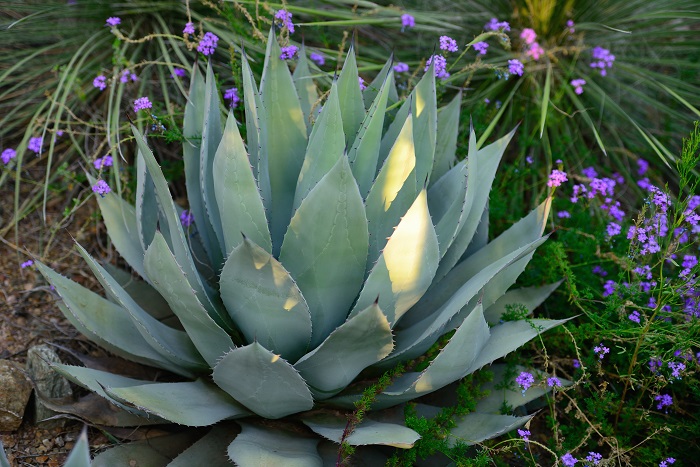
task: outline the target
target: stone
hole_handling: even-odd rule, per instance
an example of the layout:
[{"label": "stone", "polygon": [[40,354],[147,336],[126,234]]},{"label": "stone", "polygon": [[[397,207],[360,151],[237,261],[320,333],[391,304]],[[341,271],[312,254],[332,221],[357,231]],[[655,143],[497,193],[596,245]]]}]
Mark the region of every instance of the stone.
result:
[{"label": "stone", "polygon": [[63,426],[64,421],[59,419],[42,421],[57,414],[58,413],[46,407],[42,402],[42,398],[49,399],[57,399],[61,398],[72,397],[72,391],[69,382],[62,376],[52,369],[48,362],[55,363],[62,363],[59,357],[53,348],[47,345],[38,345],[30,348],[27,353],[27,372],[34,384],[37,395],[34,406],[33,416],[34,422],[38,425],[46,428],[50,427]]},{"label": "stone", "polygon": [[32,390],[32,386],[24,371],[16,364],[7,360],[0,360],[0,431],[14,431],[18,429],[21,424],[26,406],[29,400]]}]

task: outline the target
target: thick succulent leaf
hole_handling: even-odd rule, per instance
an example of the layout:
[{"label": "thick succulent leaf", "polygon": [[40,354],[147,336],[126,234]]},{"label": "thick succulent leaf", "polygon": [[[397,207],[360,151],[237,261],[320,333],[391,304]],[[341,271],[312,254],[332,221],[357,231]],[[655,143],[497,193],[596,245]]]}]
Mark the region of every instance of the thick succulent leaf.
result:
[{"label": "thick succulent leaf", "polygon": [[213,378],[216,384],[249,409],[262,417],[276,419],[295,413],[312,409],[314,403],[310,390],[298,372],[284,359],[266,349],[256,341],[247,346],[234,349],[221,359],[214,369]]},{"label": "thick succulent leaf", "polygon": [[298,434],[269,427],[262,428],[248,423],[240,423],[242,431],[228,447],[228,453],[231,460],[239,467],[322,467],[322,460],[317,451],[318,439],[303,437]]},{"label": "thick succulent leaf", "polygon": [[153,285],[167,301],[173,311],[178,317],[193,344],[210,367],[214,366],[220,357],[235,346],[230,336],[211,318],[190,286],[180,266],[168,248],[163,236],[157,232],[145,255],[144,265],[149,276],[153,278]]},{"label": "thick succulent leaf", "polygon": [[186,430],[175,434],[157,437],[135,442],[122,444],[111,448],[93,458],[92,467],[112,467],[131,466],[135,460],[138,466],[159,467],[165,467],[187,446],[194,442],[201,434],[195,430]]},{"label": "thick succulent leaf", "polygon": [[413,135],[413,117],[409,115],[392,149],[369,192],[366,202],[366,209],[370,232],[370,241],[369,254],[367,258],[367,270],[369,271],[379,257],[392,232],[408,209],[414,202],[418,193],[416,189],[415,169],[416,159]]},{"label": "thick succulent leaf", "polygon": [[474,156],[471,150],[468,157],[476,157],[476,171],[468,167],[467,196],[467,205],[469,209],[466,219],[457,237],[445,254],[441,262],[440,267],[436,275],[436,279],[440,280],[457,264],[466,250],[476,231],[489,195],[498,165],[505,150],[515,131],[515,130],[488,146],[476,152]]},{"label": "thick succulent leaf", "polygon": [[[269,189],[269,176],[263,181],[259,172],[259,167],[262,161],[268,162],[265,155],[263,158],[261,144],[264,127],[264,119],[262,115],[264,111],[261,98],[247,58],[244,51],[241,58],[245,116],[247,149],[249,154],[250,162],[254,177],[259,181],[259,185],[265,202],[266,209],[269,209],[270,194]],[[266,186],[266,190],[262,189]]]},{"label": "thick succulent leaf", "polygon": [[200,179],[201,167],[200,162],[205,111],[205,82],[196,63],[192,70],[189,94],[185,109],[183,125],[183,135],[185,139],[183,146],[183,157],[185,169],[185,177],[190,213],[193,215],[197,231],[211,264],[215,264],[214,259],[214,253],[219,249],[215,233],[211,224],[204,205],[203,192]]},{"label": "thick succulent leaf", "polygon": [[271,240],[263,203],[251,169],[250,162],[233,113],[229,112],[224,133],[214,159],[213,166],[213,180],[222,227],[226,256],[242,242],[241,232],[245,233],[251,240],[267,251],[271,252]]},{"label": "thick succulent leaf", "polygon": [[362,91],[365,107],[370,107],[372,103],[376,100],[376,96],[380,93],[382,88],[387,80],[389,81],[388,96],[390,102],[393,103],[398,101],[398,95],[393,74],[393,67],[394,63],[392,54],[380,71],[375,77],[373,81]]},{"label": "thick succulent leaf", "polygon": [[[87,432],[85,428],[83,428],[74,447],[62,467],[90,467],[91,465],[90,460],[89,445],[87,437]],[[4,455],[4,453],[0,453],[0,457]],[[2,451],[2,447],[0,444],[0,451]],[[0,460],[0,465],[2,465],[2,460]]]},{"label": "thick succulent leaf", "polygon": [[437,269],[439,258],[438,240],[428,210],[426,189],[420,193],[389,239],[381,255],[368,277],[352,312],[352,316],[367,307],[379,297],[379,305],[393,327],[403,314],[415,304],[429,287]]},{"label": "thick succulent leaf", "polygon": [[137,151],[136,170],[136,179],[137,183],[136,192],[136,219],[139,239],[144,252],[148,247],[158,226],[159,212],[153,182],[146,169],[146,164],[140,151]]},{"label": "thick succulent leaf", "polygon": [[302,203],[292,219],[285,237],[280,256],[280,260],[295,279],[309,306],[313,327],[311,346],[316,347],[338,326],[346,319],[348,312],[363,283],[368,244],[368,233],[364,205],[346,156],[342,156],[333,167],[313,189]]},{"label": "thick succulent leaf", "polygon": [[454,241],[461,226],[460,222],[465,217],[465,213],[468,209],[467,202],[467,162],[463,161],[447,172],[443,177],[431,186],[428,192],[428,203],[431,214],[436,227],[440,249],[440,256],[442,257]]},{"label": "thick succulent leaf", "polygon": [[485,314],[485,318],[490,324],[494,324],[498,323],[502,315],[506,312],[509,305],[523,305],[530,313],[548,298],[551,293],[558,288],[562,281],[538,287],[530,287],[515,289],[508,291],[493,304],[486,309]]},{"label": "thick succulent leaf", "polygon": [[[410,449],[421,436],[409,427],[396,424],[380,422],[365,418],[344,441],[353,446],[364,445],[385,445],[405,449]],[[316,433],[336,443],[340,443],[347,424],[347,417],[328,415],[317,415],[301,419],[303,423]]]},{"label": "thick succulent leaf", "polygon": [[412,112],[412,98],[409,96],[400,107],[383,136],[381,141],[378,162],[378,167],[381,167],[391,151],[398,136],[401,132],[406,120]]},{"label": "thick succulent leaf", "polygon": [[390,71],[390,75],[381,83],[381,87],[364,118],[356,138],[348,154],[348,158],[362,195],[364,199],[369,192],[376,174],[383,128],[388,98],[393,81],[393,71]]},{"label": "thick succulent leaf", "polygon": [[191,382],[156,383],[117,388],[106,387],[105,392],[111,397],[123,403],[125,402],[143,411],[178,424],[188,426],[207,426],[212,425],[222,420],[249,416],[250,412],[243,407],[218,387],[201,379]]},{"label": "thick succulent leaf", "polygon": [[351,45],[344,62],[338,81],[338,86],[340,106],[342,110],[342,116],[343,126],[346,142],[346,147],[351,147],[354,141],[365,115],[365,110],[363,98],[358,79],[358,72],[354,48],[355,46]]},{"label": "thick succulent leaf", "polygon": [[489,240],[489,207],[488,201],[484,209],[476,231],[467,249],[463,255],[463,258],[467,258],[471,256],[476,252],[487,245]]},{"label": "thick succulent leaf", "polygon": [[[284,235],[291,217],[295,191],[299,174],[303,163],[307,142],[307,132],[303,114],[291,74],[285,61],[279,58],[281,53],[273,28],[271,28],[268,40],[264,69],[260,88],[264,109],[263,124],[266,129],[262,134],[262,144],[267,160],[261,160],[259,169],[262,187],[265,178],[269,176],[271,201],[268,209],[274,256],[278,256]],[[261,189],[265,198],[265,189]]]},{"label": "thick succulent leaf", "polygon": [[[524,425],[532,416],[515,417],[508,415],[501,415],[478,413],[473,412],[466,415],[454,417],[456,425],[450,429],[448,440],[449,445],[453,446],[458,442],[470,445],[476,444],[488,439],[494,438],[510,431]],[[418,414],[427,418],[431,418],[438,414],[441,408],[419,404],[415,407]]]},{"label": "thick succulent leaf", "polygon": [[222,139],[221,108],[220,96],[218,92],[211,62],[208,62],[207,66],[205,86],[204,113],[200,152],[200,183],[202,191],[204,206],[210,223],[216,236],[217,243],[212,242],[212,262],[216,270],[222,265],[225,258],[225,245],[220,216],[220,210],[216,197],[214,179],[214,169],[213,165],[216,152]]},{"label": "thick succulent leaf", "polygon": [[228,458],[227,453],[227,448],[235,437],[240,431],[237,425],[226,425],[218,424],[212,428],[209,432],[175,458],[167,467],[190,467],[199,465],[203,465],[209,467],[230,467],[231,463]]},{"label": "thick succulent leaf", "polygon": [[221,297],[229,313],[248,342],[256,341],[287,359],[296,360],[307,351],[312,332],[312,320],[306,300],[287,270],[266,251],[246,238],[229,256],[222,271],[220,279]]},{"label": "thick succulent leaf", "polygon": [[435,80],[435,75],[432,64],[428,71],[423,76],[411,93],[412,111],[414,119],[413,136],[415,143],[416,165],[416,177],[419,188],[426,184],[432,172],[436,147],[437,129],[437,106]]},{"label": "thick succulent leaf", "polygon": [[345,140],[341,115],[337,83],[333,82],[330,93],[312,129],[303,164],[298,179],[293,207],[295,212],[311,190],[331,169],[342,156],[345,148]]},{"label": "thick succulent leaf", "polygon": [[457,141],[459,132],[459,122],[462,94],[461,90],[450,103],[440,109],[437,115],[437,141],[435,152],[434,162],[430,179],[430,183],[432,184],[439,180],[456,162]]},{"label": "thick succulent leaf", "polygon": [[185,332],[168,327],[154,318],[139,306],[131,297],[108,272],[77,243],[78,250],[90,268],[109,296],[127,310],[138,331],[147,343],[165,358],[190,372],[198,372],[209,368],[197,351],[190,338]]},{"label": "thick succulent leaf", "polygon": [[11,467],[9,463],[9,461],[6,455],[3,444],[2,445],[2,441],[0,438],[0,467]]},{"label": "thick succulent leaf", "polygon": [[59,306],[68,320],[84,335],[94,342],[115,354],[127,359],[148,365],[167,369],[181,375],[190,376],[192,372],[173,364],[153,349],[141,335],[125,309],[82,286],[60,275],[40,262],[36,261],[38,269],[61,297],[64,301]]},{"label": "thick succulent leaf", "polygon": [[311,110],[318,101],[318,91],[311,74],[304,44],[302,44],[299,53],[296,67],[292,75],[297,92],[299,97],[302,110],[309,133],[312,127],[310,118]]},{"label": "thick succulent leaf", "polygon": [[491,336],[476,360],[473,363],[469,371],[471,373],[517,349],[541,333],[546,331],[569,320],[567,319],[559,320],[537,319],[525,320],[507,322],[491,327]]},{"label": "thick succulent leaf", "polygon": [[344,323],[329,335],[323,343],[311,352],[300,359],[294,366],[298,370],[309,386],[317,400],[327,398],[336,394],[346,387],[362,370],[386,357],[393,348],[393,338],[388,321],[377,304],[372,305]]}]

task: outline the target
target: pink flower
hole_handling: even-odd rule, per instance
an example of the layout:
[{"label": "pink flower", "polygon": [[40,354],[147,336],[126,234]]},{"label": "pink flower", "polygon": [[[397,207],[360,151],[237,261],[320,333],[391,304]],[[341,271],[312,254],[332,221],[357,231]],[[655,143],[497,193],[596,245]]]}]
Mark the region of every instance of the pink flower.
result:
[{"label": "pink flower", "polygon": [[540,59],[544,54],[545,52],[543,48],[536,42],[534,42],[534,44],[533,42],[528,50],[527,49],[526,55],[530,57],[534,60],[536,61]]}]

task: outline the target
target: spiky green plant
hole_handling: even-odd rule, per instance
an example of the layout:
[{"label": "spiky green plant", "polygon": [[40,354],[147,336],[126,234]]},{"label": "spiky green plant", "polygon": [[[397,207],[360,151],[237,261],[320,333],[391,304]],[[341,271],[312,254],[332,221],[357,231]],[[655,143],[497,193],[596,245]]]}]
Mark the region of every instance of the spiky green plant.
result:
[{"label": "spiky green plant", "polygon": [[[128,412],[122,425],[171,422],[192,427],[220,424],[169,465],[200,465],[225,461],[225,454],[238,465],[317,465],[335,460],[337,449],[333,444],[410,447],[419,436],[385,411],[443,388],[512,351],[562,321],[535,319],[497,323],[507,303],[524,303],[533,309],[554,287],[507,291],[546,237],[542,236],[550,199],[489,244],[487,198],[499,161],[513,133],[478,151],[473,131],[467,159],[454,166],[461,95],[439,110],[437,106],[434,73],[431,67],[389,122],[388,103],[396,94],[390,60],[363,95],[352,50],[318,113],[318,95],[303,53],[293,75],[283,60],[276,37],[271,30],[259,89],[246,59],[242,58],[247,137],[244,143],[232,113],[222,125],[221,105],[210,64],[204,79],[195,65],[186,111],[184,156],[189,204],[195,224],[183,228],[163,174],[143,135],[131,126],[138,149],[136,206],[111,193],[97,199],[111,240],[142,281],[112,266],[101,265],[78,244],[78,249],[106,291],[105,299],[38,262],[38,268],[60,295],[63,313],[85,336],[119,356],[174,373],[185,381],[165,382],[142,381],[94,369],[58,364],[55,370]],[[386,371],[421,356],[449,331],[454,333],[422,371],[406,370],[373,398],[370,413],[351,424],[347,417],[367,386]],[[525,423],[528,419],[487,410],[458,419],[454,433],[465,433],[463,442],[478,442]],[[99,456],[100,465],[111,465],[126,445]],[[360,456],[384,455],[370,447],[357,451]]]}]

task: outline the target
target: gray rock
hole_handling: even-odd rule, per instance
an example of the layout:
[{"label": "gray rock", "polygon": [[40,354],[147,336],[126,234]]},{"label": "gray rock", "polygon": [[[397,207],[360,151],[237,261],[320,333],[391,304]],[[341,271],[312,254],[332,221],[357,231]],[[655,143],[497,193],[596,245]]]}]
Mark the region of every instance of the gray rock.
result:
[{"label": "gray rock", "polygon": [[14,363],[6,360],[0,360],[0,431],[14,431],[18,429],[21,424],[25,409],[30,397],[32,389],[32,385],[22,369]]},{"label": "gray rock", "polygon": [[48,362],[57,363],[61,363],[60,359],[54,350],[50,346],[44,345],[39,345],[29,348],[27,355],[27,372],[34,383],[37,394],[35,400],[33,418],[35,423],[43,427],[48,427],[63,426],[64,420],[51,420],[44,422],[41,421],[58,414],[56,412],[46,407],[42,402],[42,398],[51,399],[56,399],[70,397],[72,396],[72,391],[69,383],[66,379],[51,368]]}]

